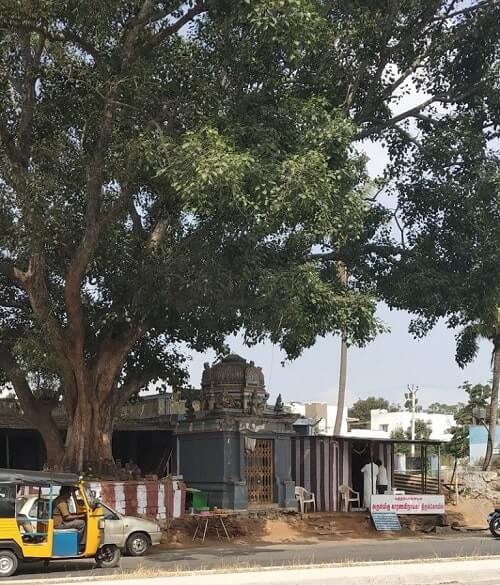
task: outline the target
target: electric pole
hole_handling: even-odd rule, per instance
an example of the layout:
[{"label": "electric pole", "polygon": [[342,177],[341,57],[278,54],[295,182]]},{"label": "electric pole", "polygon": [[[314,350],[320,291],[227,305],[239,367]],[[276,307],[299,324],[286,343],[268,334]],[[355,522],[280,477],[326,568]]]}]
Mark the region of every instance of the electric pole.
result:
[{"label": "electric pole", "polygon": [[[408,391],[405,395],[405,408],[411,412],[411,440],[415,442],[415,416],[417,408],[418,400],[416,396],[419,390],[419,386],[408,385]],[[412,442],[411,449],[411,456],[415,458],[415,446]]]}]

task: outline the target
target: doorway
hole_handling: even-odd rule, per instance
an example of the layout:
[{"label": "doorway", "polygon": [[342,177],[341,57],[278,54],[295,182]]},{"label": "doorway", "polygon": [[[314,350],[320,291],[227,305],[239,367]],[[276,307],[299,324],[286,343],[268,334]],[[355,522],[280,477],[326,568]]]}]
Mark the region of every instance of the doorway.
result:
[{"label": "doorway", "polygon": [[274,499],[274,441],[271,439],[256,439],[254,450],[245,450],[245,459],[246,479],[248,494],[248,502],[250,505],[261,504],[272,504]]},{"label": "doorway", "polygon": [[363,474],[361,471],[364,465],[370,462],[371,454],[371,444],[365,441],[353,441],[351,449],[351,460],[352,482],[352,489],[360,494],[361,504],[362,508],[365,505],[363,500],[364,498],[364,479]]}]

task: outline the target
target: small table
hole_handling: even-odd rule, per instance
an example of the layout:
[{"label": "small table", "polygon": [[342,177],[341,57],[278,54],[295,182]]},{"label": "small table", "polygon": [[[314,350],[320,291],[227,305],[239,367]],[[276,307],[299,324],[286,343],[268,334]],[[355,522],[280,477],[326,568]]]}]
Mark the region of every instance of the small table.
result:
[{"label": "small table", "polygon": [[225,515],[221,514],[215,514],[211,513],[209,514],[193,514],[197,521],[197,525],[192,540],[194,541],[199,533],[201,538],[202,544],[204,543],[209,526],[210,525],[214,528],[219,539],[221,538],[221,532],[230,542],[230,538],[224,520]]}]

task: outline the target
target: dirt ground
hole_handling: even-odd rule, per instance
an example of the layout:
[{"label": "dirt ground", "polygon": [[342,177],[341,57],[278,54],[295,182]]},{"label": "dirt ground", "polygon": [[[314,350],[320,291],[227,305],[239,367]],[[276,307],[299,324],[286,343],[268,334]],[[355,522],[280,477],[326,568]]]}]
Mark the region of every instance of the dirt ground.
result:
[{"label": "dirt ground", "polygon": [[488,514],[492,512],[494,507],[491,501],[483,498],[470,498],[472,499],[459,498],[458,505],[448,504],[446,510],[450,523],[457,522],[469,528],[488,528],[487,520]]},{"label": "dirt ground", "polygon": [[[458,505],[448,504],[445,517],[407,516],[400,517],[402,528],[401,532],[395,533],[378,532],[374,527],[370,517],[366,512],[350,513],[321,513],[300,515],[295,513],[245,513],[223,516],[233,544],[247,545],[291,543],[313,544],[322,541],[343,541],[351,539],[368,538],[379,539],[399,537],[418,536],[433,532],[453,532],[453,529],[465,531],[487,529],[487,516],[494,509],[490,500],[479,498],[469,499],[461,498]],[[168,548],[181,548],[199,546],[200,540],[193,542],[192,538],[196,528],[196,519],[188,516],[182,519],[170,521],[165,530],[162,546]],[[210,527],[206,539],[207,543],[215,544],[221,540],[214,529]]]},{"label": "dirt ground", "polygon": [[[379,532],[375,530],[370,517],[366,512],[358,513],[336,513],[332,514],[322,513],[301,515],[297,514],[284,514],[269,518],[243,514],[224,517],[233,544],[246,545],[294,543],[313,544],[322,541],[344,541],[348,539],[371,538],[377,539],[394,538],[394,533]],[[165,532],[163,545],[169,547],[182,547],[199,546],[200,541],[193,542],[192,538],[197,525],[194,518],[188,517],[181,520],[172,521]],[[436,524],[435,519],[401,518],[402,530],[397,536],[414,536],[425,529]],[[215,530],[209,530],[206,541],[215,544],[219,539]]]}]

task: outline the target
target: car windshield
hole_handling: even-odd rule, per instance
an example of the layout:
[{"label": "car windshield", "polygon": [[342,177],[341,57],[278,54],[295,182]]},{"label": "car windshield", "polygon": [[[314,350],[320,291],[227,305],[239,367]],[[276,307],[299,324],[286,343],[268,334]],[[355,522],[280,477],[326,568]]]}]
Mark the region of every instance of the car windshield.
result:
[{"label": "car windshield", "polygon": [[119,519],[119,517],[117,513],[112,509],[105,505],[101,503],[100,504],[100,508],[101,508],[103,512],[103,516],[105,520],[115,520]]}]

